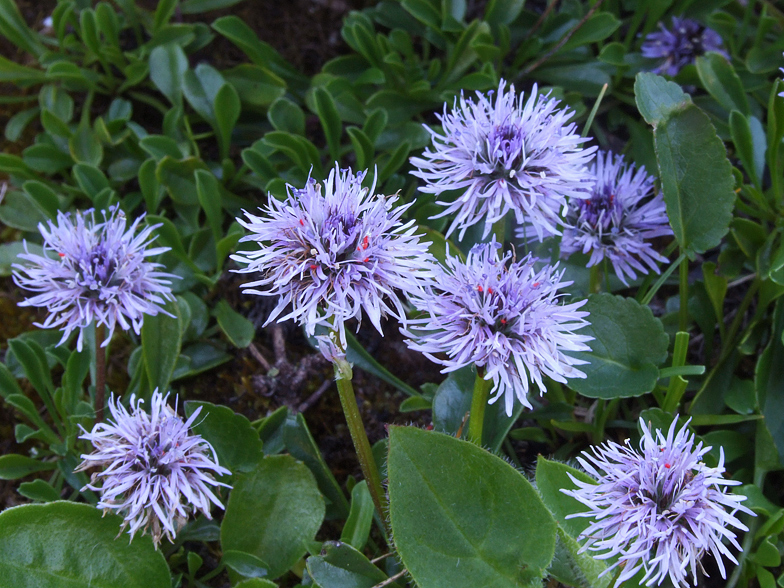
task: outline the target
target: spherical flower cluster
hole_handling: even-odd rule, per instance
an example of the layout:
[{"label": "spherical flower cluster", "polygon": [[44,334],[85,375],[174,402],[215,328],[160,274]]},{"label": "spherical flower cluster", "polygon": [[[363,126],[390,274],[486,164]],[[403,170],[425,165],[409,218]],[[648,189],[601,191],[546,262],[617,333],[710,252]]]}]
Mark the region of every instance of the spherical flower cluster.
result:
[{"label": "spherical flower cluster", "polygon": [[723,540],[740,550],[731,527],[744,531],[749,530],[734,516],[737,511],[754,514],[740,503],[745,497],[726,493],[726,487],[740,482],[723,478],[723,450],[717,468],[708,467],[701,459],[711,448],[697,443],[685,424],[676,434],[677,418],[672,422],[666,437],[657,429],[653,434],[641,417],[642,436],[639,453],[629,446],[608,442],[577,458],[584,469],[598,480],[597,484],[583,482],[569,475],[578,489],[562,491],[587,506],[589,511],[572,516],[595,518],[582,535],[588,539],[582,549],[601,552],[593,556],[598,559],[618,558],[603,574],[621,566],[615,586],[619,586],[642,569],[645,573],[641,582],[648,586],[661,585],[668,576],[675,587],[687,587],[689,570],[696,586],[700,559],[708,550],[715,556],[722,578],[726,578],[723,556],[738,564]]},{"label": "spherical flower cluster", "polygon": [[462,192],[452,201],[438,201],[447,208],[436,216],[456,215],[446,235],[458,228],[461,240],[468,226],[484,222],[484,237],[489,234],[493,224],[505,217],[512,210],[519,224],[530,221],[541,241],[545,232],[556,233],[560,213],[568,197],[585,198],[590,187],[590,175],[587,167],[596,149],[581,146],[588,140],[579,136],[574,123],[568,123],[574,112],[560,107],[558,100],[539,94],[535,84],[527,99],[516,93],[513,85],[505,92],[506,83],[502,80],[493,102],[493,91],[487,94],[477,93],[476,101],[461,96],[450,113],[445,110],[439,117],[443,127],[443,136],[427,128],[432,136],[432,148],[426,150],[421,158],[413,157],[410,162],[418,169],[411,173],[427,182],[419,191],[437,195],[451,191]]},{"label": "spherical flower cluster", "polygon": [[662,194],[654,190],[654,178],[646,174],[644,167],[635,170],[635,165],[625,165],[623,158],[609,152],[599,155],[591,170],[596,180],[589,199],[571,199],[566,215],[560,253],[565,257],[579,251],[591,255],[587,267],[595,266],[605,259],[609,260],[621,281],[628,286],[626,278],[635,279],[637,271],[647,275],[649,268],[658,274],[657,262],[667,262],[667,258],[656,252],[648,240],[661,236],[672,235]]},{"label": "spherical flower cluster", "polygon": [[559,304],[559,289],[572,283],[562,281],[563,273],[550,266],[537,270],[535,266],[536,259],[529,255],[519,261],[512,261],[510,253],[499,257],[499,243],[475,245],[464,263],[456,257],[447,256],[448,269],[422,297],[414,300],[414,305],[428,316],[412,320],[407,343],[411,348],[422,352],[430,359],[445,366],[444,373],[472,364],[484,370],[484,379],[493,381],[491,404],[503,397],[507,414],[511,415],[515,399],[531,409],[528,397],[530,381],[535,382],[541,394],[545,392],[544,375],[564,384],[568,378],[584,378],[585,374],[574,367],[587,362],[568,356],[564,351],[586,351],[590,349],[585,343],[593,338],[573,332],[587,325],[587,312],[578,310],[587,300],[569,304]]},{"label": "spherical flower cluster", "polygon": [[60,328],[64,333],[60,343],[64,342],[75,329],[79,329],[77,349],[82,350],[85,329],[94,322],[109,329],[103,345],[107,345],[118,323],[123,330],[133,329],[139,335],[145,315],[155,316],[160,312],[168,314],[162,307],[167,300],[173,300],[170,285],[174,275],[160,271],[162,264],[151,262],[148,258],[167,251],[167,247],[147,248],[155,238],[152,233],[157,226],[147,226],[136,234],[144,215],[138,217],[128,228],[126,218],[119,208],[114,208],[109,214],[102,212],[102,220],[96,221],[94,210],[72,213],[59,212],[56,224],[52,221],[38,227],[44,239],[44,256],[30,253],[25,242],[25,252],[18,256],[28,264],[13,264],[13,279],[18,286],[39,293],[22,302],[20,306],[46,307],[49,313],[41,328]]},{"label": "spherical flower cluster", "polygon": [[[124,517],[123,529],[128,526],[131,539],[140,528],[144,535],[149,529],[156,547],[164,534],[172,540],[185,523],[191,511],[198,510],[210,519],[210,503],[224,508],[212,489],[220,486],[231,487],[215,480],[213,475],[229,475],[230,471],[219,465],[212,446],[200,436],[190,433],[189,429],[201,412],[199,407],[185,423],[166,402],[167,397],[156,391],[152,394],[150,415],[142,409],[143,400],[130,399],[131,413],[113,397],[108,402],[113,422],[99,423],[79,437],[90,441],[96,449],[93,453],[81,456],[84,461],[77,469],[82,470],[101,465],[104,470],[93,474],[91,481],[85,488],[100,492],[101,499],[97,506],[108,512],[115,512]],[[101,487],[95,486],[100,479]]]},{"label": "spherical flower cluster", "polygon": [[726,58],[730,58],[722,48],[723,43],[721,38],[717,32],[691,19],[672,16],[672,29],[667,29],[664,24],[659,23],[660,30],[647,35],[640,51],[644,57],[663,60],[652,72],[674,76],[686,65],[694,63],[696,58],[710,51],[721,53]]},{"label": "spherical flower cluster", "polygon": [[[397,198],[374,195],[375,183],[369,189],[361,185],[367,172],[353,174],[350,169],[341,171],[335,168],[323,186],[311,179],[303,190],[288,186],[288,197],[284,202],[271,197],[262,217],[245,212],[247,219],[237,219],[251,234],[242,240],[258,242],[260,248],[231,258],[248,266],[236,271],[246,273],[261,273],[260,279],[243,285],[246,292],[267,296],[280,296],[279,301],[267,321],[294,319],[304,325],[308,334],[313,335],[318,324],[338,332],[337,347],[346,347],[344,322],[351,318],[361,319],[363,308],[376,329],[381,332],[381,317],[390,314],[405,322],[405,309],[399,293],[407,294],[418,290],[433,276],[435,266],[426,242],[421,242],[413,221],[403,224],[400,219],[409,205],[392,207]],[[330,348],[335,356],[334,341],[324,341],[323,349]],[[290,304],[291,310],[280,316]]]}]

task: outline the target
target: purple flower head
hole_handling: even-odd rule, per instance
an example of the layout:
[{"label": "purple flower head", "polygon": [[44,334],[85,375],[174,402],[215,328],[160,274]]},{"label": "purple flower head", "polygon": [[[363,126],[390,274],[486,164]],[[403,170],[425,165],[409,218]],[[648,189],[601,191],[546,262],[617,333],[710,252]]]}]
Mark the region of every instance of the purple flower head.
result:
[{"label": "purple flower head", "polygon": [[145,315],[170,314],[161,308],[167,300],[174,300],[169,285],[176,276],[158,270],[164,266],[146,259],[167,251],[167,247],[147,248],[154,239],[152,232],[158,225],[147,227],[135,234],[143,216],[138,217],[129,228],[123,212],[116,207],[108,214],[103,212],[103,220],[96,221],[94,210],[72,213],[58,212],[57,224],[50,220],[46,226],[42,223],[38,226],[44,240],[44,256],[33,254],[27,250],[18,256],[28,265],[13,264],[15,284],[37,294],[20,303],[20,306],[46,307],[49,313],[44,323],[35,325],[44,328],[59,328],[64,332],[61,345],[76,328],[80,330],[76,348],[82,351],[84,331],[93,321],[109,329],[103,345],[108,345],[117,324],[124,330],[132,328],[139,335]]},{"label": "purple flower head", "polygon": [[582,144],[588,140],[576,134],[576,124],[567,122],[575,114],[570,110],[558,108],[558,100],[538,93],[535,84],[527,100],[516,93],[513,85],[505,92],[506,82],[502,80],[493,103],[493,92],[477,93],[476,101],[460,96],[451,112],[439,115],[444,134],[440,135],[430,129],[433,146],[424,152],[422,158],[412,157],[411,162],[418,170],[411,173],[427,182],[420,192],[438,195],[449,190],[462,192],[454,201],[438,201],[447,208],[436,217],[456,215],[446,235],[458,227],[461,240],[468,227],[484,221],[484,236],[488,235],[493,224],[513,211],[518,222],[530,221],[540,239],[546,231],[556,233],[560,212],[568,197],[585,198],[590,184],[590,175],[586,166],[597,148],[583,148]]},{"label": "purple flower head", "polygon": [[578,251],[591,256],[587,267],[595,266],[605,259],[609,260],[620,280],[628,285],[626,278],[635,279],[637,271],[647,275],[649,268],[659,274],[658,262],[667,262],[667,258],[659,254],[647,240],[661,236],[672,235],[662,194],[654,190],[654,178],[646,174],[644,167],[636,169],[634,165],[625,165],[623,158],[608,152],[598,156],[592,168],[596,181],[589,199],[571,199],[567,210],[561,245],[561,253],[565,258]]},{"label": "purple flower head", "polygon": [[645,573],[642,581],[646,586],[661,585],[668,576],[675,587],[687,587],[689,570],[696,586],[700,560],[707,550],[715,556],[722,578],[726,577],[722,555],[738,564],[723,540],[740,549],[734,533],[728,526],[744,531],[749,531],[734,515],[738,510],[753,515],[751,511],[739,503],[746,497],[726,493],[725,487],[741,483],[723,478],[723,449],[717,468],[711,468],[700,460],[712,447],[703,447],[688,430],[688,422],[676,433],[677,417],[665,437],[658,428],[653,434],[641,417],[640,422],[643,433],[638,452],[628,444],[620,445],[610,441],[583,454],[578,460],[585,470],[599,481],[595,485],[571,477],[578,489],[562,491],[587,506],[591,510],[569,517],[590,517],[594,519],[582,535],[588,539],[581,549],[602,552],[593,556],[598,559],[618,558],[603,574],[619,566],[623,567],[614,586],[618,586],[642,569]]},{"label": "purple flower head", "polygon": [[694,62],[696,58],[710,51],[717,52],[729,59],[728,55],[723,49],[723,41],[717,32],[691,19],[673,16],[671,30],[667,29],[663,23],[659,23],[660,30],[647,35],[641,49],[642,56],[648,58],[661,59],[661,62],[652,72],[674,76],[685,66]]},{"label": "purple flower head", "polygon": [[[558,289],[571,283],[562,281],[563,273],[550,266],[537,271],[534,264],[537,260],[529,255],[519,261],[511,260],[511,252],[499,257],[500,244],[493,243],[474,246],[464,262],[456,257],[447,256],[448,269],[422,297],[414,300],[415,306],[430,316],[410,321],[413,328],[405,334],[414,340],[407,341],[408,346],[423,353],[432,360],[445,366],[444,372],[450,372],[471,364],[484,369],[484,379],[493,381],[491,404],[503,396],[507,414],[511,415],[515,397],[525,406],[531,408],[528,398],[529,382],[535,382],[541,394],[545,392],[543,375],[565,384],[566,378],[585,377],[583,373],[573,367],[587,362],[566,355],[563,351],[584,351],[590,348],[584,343],[593,337],[573,333],[589,323],[584,319],[589,313],[578,310],[586,301],[560,305]],[[435,354],[446,354],[445,359]]]},{"label": "purple flower head", "polygon": [[[230,471],[219,465],[213,447],[200,436],[188,431],[200,413],[199,407],[185,423],[166,402],[168,394],[164,396],[156,390],[151,397],[150,415],[142,409],[143,400],[130,399],[131,413],[112,396],[108,403],[113,422],[99,423],[79,437],[90,441],[95,449],[93,453],[80,456],[85,460],[76,470],[83,470],[96,466],[104,467],[102,472],[93,473],[91,483],[84,487],[101,493],[101,499],[97,506],[107,512],[113,511],[125,518],[122,529],[128,526],[131,539],[140,528],[143,534],[150,530],[156,548],[163,534],[172,540],[185,523],[190,513],[196,509],[210,519],[210,503],[224,508],[212,489],[219,486],[231,487],[215,480],[213,474],[230,476]],[[100,479],[101,487],[94,486]]]},{"label": "purple flower head", "polygon": [[[333,357],[341,351],[333,346],[337,342],[344,350],[346,345],[344,322],[351,318],[361,319],[363,307],[377,331],[382,332],[381,317],[390,314],[405,322],[405,310],[398,292],[407,294],[419,290],[434,274],[435,264],[428,250],[429,243],[421,242],[413,220],[403,225],[400,219],[409,205],[392,207],[397,198],[374,195],[375,184],[369,189],[361,186],[366,172],[355,173],[335,167],[323,186],[310,178],[304,190],[288,186],[288,197],[284,202],[271,197],[262,217],[245,212],[247,219],[236,220],[252,233],[241,240],[258,242],[259,250],[231,256],[235,260],[248,266],[235,271],[243,273],[260,272],[260,279],[243,285],[246,292],[267,296],[279,296],[279,302],[266,321],[294,319],[304,325],[308,334],[313,335],[318,324],[339,333],[339,341],[324,341],[323,349],[331,348]],[[279,318],[290,303],[291,311]]]}]

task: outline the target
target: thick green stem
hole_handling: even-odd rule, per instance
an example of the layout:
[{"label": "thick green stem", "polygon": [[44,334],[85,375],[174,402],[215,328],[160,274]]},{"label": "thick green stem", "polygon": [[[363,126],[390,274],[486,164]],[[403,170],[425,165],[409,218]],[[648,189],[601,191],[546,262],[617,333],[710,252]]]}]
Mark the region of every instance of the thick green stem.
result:
[{"label": "thick green stem", "polygon": [[469,440],[474,443],[481,446],[482,442],[485,409],[488,402],[488,396],[491,382],[483,378],[483,370],[477,367],[477,375],[475,381],[470,412],[469,427]]},{"label": "thick green stem", "polygon": [[601,284],[602,278],[600,266],[598,264],[590,267],[589,270],[589,294],[597,293],[601,291]]},{"label": "thick green stem", "polygon": [[[335,360],[334,365],[337,386],[342,407],[363,474],[368,484],[372,499],[382,521],[387,525],[386,508],[387,504],[385,492],[382,487],[379,471],[373,455],[371,446],[364,428],[351,381],[352,375],[351,365],[344,360]],[[386,528],[387,535],[391,537],[390,529]]]},{"label": "thick green stem", "polygon": [[104,414],[105,394],[106,368],[106,351],[103,347],[105,336],[104,325],[96,325],[95,332],[95,379],[94,383],[95,387],[95,424],[102,422]]},{"label": "thick green stem", "polygon": [[688,328],[688,274],[689,270],[688,261],[684,259],[679,267],[680,273],[680,282],[679,291],[680,297],[679,320],[679,331],[687,332]]}]

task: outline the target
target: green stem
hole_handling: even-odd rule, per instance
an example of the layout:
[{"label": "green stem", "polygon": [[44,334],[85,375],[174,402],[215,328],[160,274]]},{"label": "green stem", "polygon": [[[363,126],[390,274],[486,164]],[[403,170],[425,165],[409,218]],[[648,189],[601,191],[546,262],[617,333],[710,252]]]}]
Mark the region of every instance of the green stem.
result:
[{"label": "green stem", "polygon": [[[685,392],[686,382],[681,376],[672,376],[666,393],[662,409],[667,412],[674,412],[677,408],[684,392]],[[676,334],[673,354],[672,367],[680,367],[685,365],[688,348],[688,344],[690,336],[688,332],[681,331]]]},{"label": "green stem", "polygon": [[586,121],[581,137],[586,137],[589,131],[603,98],[608,86],[606,82],[602,88]]},{"label": "green stem", "polygon": [[[379,472],[361,417],[352,385],[352,374],[351,365],[344,359],[334,361],[336,382],[342,407],[363,474],[367,482],[374,504],[381,519],[386,527],[387,523],[386,510],[387,505],[386,496],[383,490]],[[386,528],[387,536],[391,537],[390,529]]]},{"label": "green stem", "polygon": [[649,290],[639,300],[642,305],[648,305],[655,295],[660,287],[663,285],[673,272],[673,271],[679,267],[686,258],[686,254],[681,254],[662,274],[650,290]]},{"label": "green stem", "polygon": [[688,310],[688,276],[689,268],[687,260],[683,260],[680,266],[680,284],[679,289],[680,297],[679,320],[679,330],[684,332],[688,330],[689,319]]},{"label": "green stem", "polygon": [[470,412],[469,427],[469,440],[474,443],[480,446],[482,445],[483,428],[485,411],[488,401],[488,396],[491,382],[483,378],[484,373],[482,369],[477,366],[477,375],[475,381]]},{"label": "green stem", "polygon": [[600,267],[598,264],[590,267],[589,272],[589,294],[597,293],[601,291],[601,285],[602,277]]},{"label": "green stem", "polygon": [[102,347],[105,339],[105,335],[104,326],[99,324],[95,329],[95,379],[94,383],[95,387],[95,424],[102,422],[104,414],[105,394],[106,368],[106,350]]}]

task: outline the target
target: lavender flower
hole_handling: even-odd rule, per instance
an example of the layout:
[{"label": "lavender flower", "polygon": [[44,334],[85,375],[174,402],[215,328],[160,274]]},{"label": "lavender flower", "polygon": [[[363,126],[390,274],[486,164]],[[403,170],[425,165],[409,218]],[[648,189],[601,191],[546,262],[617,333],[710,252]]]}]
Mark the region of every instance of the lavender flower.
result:
[{"label": "lavender flower", "polygon": [[603,574],[619,566],[623,567],[614,586],[618,586],[642,569],[645,573],[642,582],[648,586],[662,584],[668,575],[675,587],[687,587],[689,569],[696,587],[698,566],[705,574],[699,561],[707,550],[716,558],[722,578],[726,577],[722,555],[738,564],[722,539],[740,549],[734,533],[727,526],[749,531],[734,515],[738,510],[753,515],[751,511],[739,503],[746,498],[726,493],[726,487],[741,482],[723,479],[723,449],[717,468],[710,468],[700,460],[711,448],[695,442],[694,436],[688,432],[688,421],[676,434],[677,418],[672,423],[666,437],[657,429],[653,435],[641,417],[642,438],[639,452],[626,445],[608,442],[577,459],[588,473],[598,479],[598,484],[585,483],[570,476],[578,489],[562,491],[587,506],[590,511],[570,516],[595,518],[583,534],[588,540],[581,549],[602,552],[593,556],[598,559],[619,558]]},{"label": "lavender flower", "polygon": [[411,163],[419,170],[411,173],[427,182],[420,192],[438,195],[448,191],[461,191],[455,200],[438,202],[447,208],[434,218],[455,214],[455,218],[447,232],[447,236],[458,227],[461,240],[468,227],[484,221],[484,236],[488,235],[493,224],[503,218],[512,210],[519,224],[529,218],[541,240],[544,231],[557,232],[556,226],[567,197],[584,198],[590,185],[590,177],[586,166],[596,148],[582,148],[585,139],[576,134],[576,124],[566,122],[575,114],[570,110],[558,108],[559,100],[538,94],[536,84],[527,100],[516,94],[514,86],[505,91],[506,82],[501,80],[494,103],[491,91],[486,95],[478,93],[476,101],[461,96],[450,113],[439,115],[445,134],[441,135],[428,128],[432,136],[433,148],[425,151],[422,158],[412,158]]},{"label": "lavender flower", "polygon": [[64,334],[59,344],[63,343],[75,329],[80,329],[76,347],[80,352],[83,346],[84,331],[93,321],[109,329],[103,346],[108,344],[117,324],[124,330],[132,328],[139,335],[145,315],[155,316],[160,312],[168,314],[162,307],[166,300],[174,300],[169,285],[174,275],[159,271],[161,264],[148,261],[149,257],[168,251],[167,247],[147,248],[154,239],[152,232],[158,225],[146,227],[136,235],[143,214],[127,227],[125,215],[115,207],[108,215],[103,211],[103,222],[96,222],[94,210],[72,213],[59,212],[56,225],[53,221],[38,226],[44,240],[44,256],[29,253],[25,242],[25,253],[18,255],[30,265],[13,264],[13,279],[18,286],[39,293],[22,302],[20,306],[46,307],[49,313],[44,323],[35,325],[44,328],[60,328]]},{"label": "lavender flower", "polygon": [[[534,266],[537,260],[529,255],[519,261],[510,261],[511,253],[499,257],[500,244],[493,243],[474,246],[464,263],[456,257],[447,256],[448,271],[439,277],[424,297],[414,300],[415,306],[430,316],[410,321],[413,328],[405,334],[418,341],[407,340],[408,346],[423,353],[432,360],[445,366],[444,373],[472,364],[485,369],[484,378],[493,381],[491,404],[503,396],[506,413],[511,415],[515,398],[525,406],[531,408],[528,398],[530,380],[536,383],[541,394],[545,392],[544,375],[564,384],[567,378],[585,378],[585,374],[573,367],[587,362],[566,355],[563,351],[584,351],[590,349],[585,343],[593,338],[573,333],[588,324],[584,319],[589,313],[578,310],[586,301],[562,305],[558,304],[558,289],[571,283],[562,281],[563,273],[550,266],[537,271]],[[445,353],[446,359],[435,355]]]},{"label": "lavender flower", "polygon": [[[140,528],[143,534],[149,529],[156,547],[164,534],[172,540],[185,523],[191,511],[199,510],[210,519],[210,502],[223,509],[223,506],[211,488],[230,485],[214,480],[213,475],[231,475],[229,471],[209,456],[215,449],[200,436],[188,432],[201,410],[200,406],[185,423],[166,402],[168,394],[164,396],[156,390],[152,395],[150,415],[142,409],[143,400],[130,399],[131,413],[113,397],[109,400],[109,408],[114,422],[96,424],[90,433],[86,432],[79,438],[89,440],[96,449],[92,454],[80,456],[85,460],[76,471],[104,465],[104,471],[93,474],[90,484],[82,488],[101,492],[101,499],[97,506],[107,512],[113,511],[125,518],[121,531],[129,526],[131,539]],[[101,479],[101,488],[93,485]]]},{"label": "lavender flower", "polygon": [[728,54],[722,49],[723,41],[717,32],[691,19],[672,16],[672,30],[667,29],[663,24],[659,23],[660,31],[654,32],[647,35],[641,49],[643,57],[663,60],[652,72],[662,73],[672,76],[676,75],[683,67],[694,62],[696,58],[710,51],[717,52],[729,59]]},{"label": "lavender flower", "polygon": [[660,236],[672,235],[662,194],[654,190],[654,178],[646,174],[644,167],[637,169],[632,165],[625,165],[623,158],[609,152],[599,155],[591,170],[596,180],[589,199],[571,199],[567,210],[561,245],[561,253],[565,258],[578,251],[591,256],[587,266],[591,267],[607,259],[611,262],[616,274],[623,283],[628,285],[626,278],[635,279],[637,271],[647,275],[649,269],[659,274],[658,262],[667,262],[667,258],[656,252],[648,240]]},{"label": "lavender flower", "polygon": [[[312,179],[300,190],[288,185],[288,197],[284,202],[271,197],[262,217],[245,212],[247,219],[236,220],[252,233],[241,240],[258,242],[258,251],[232,256],[234,260],[248,265],[237,272],[261,272],[261,279],[242,285],[246,292],[267,296],[280,296],[279,302],[266,321],[294,319],[304,325],[307,333],[313,335],[318,324],[338,332],[338,341],[323,341],[322,349],[330,348],[332,357],[346,346],[344,322],[351,318],[361,319],[363,307],[376,329],[381,333],[381,317],[390,314],[405,322],[405,309],[397,290],[407,294],[419,290],[433,275],[435,265],[428,251],[428,243],[421,243],[413,220],[403,225],[400,220],[408,206],[391,207],[397,198],[374,195],[375,181],[369,190],[361,186],[367,172],[353,174],[350,169],[340,171],[335,167],[323,187]],[[290,303],[293,309],[278,319]]]}]

